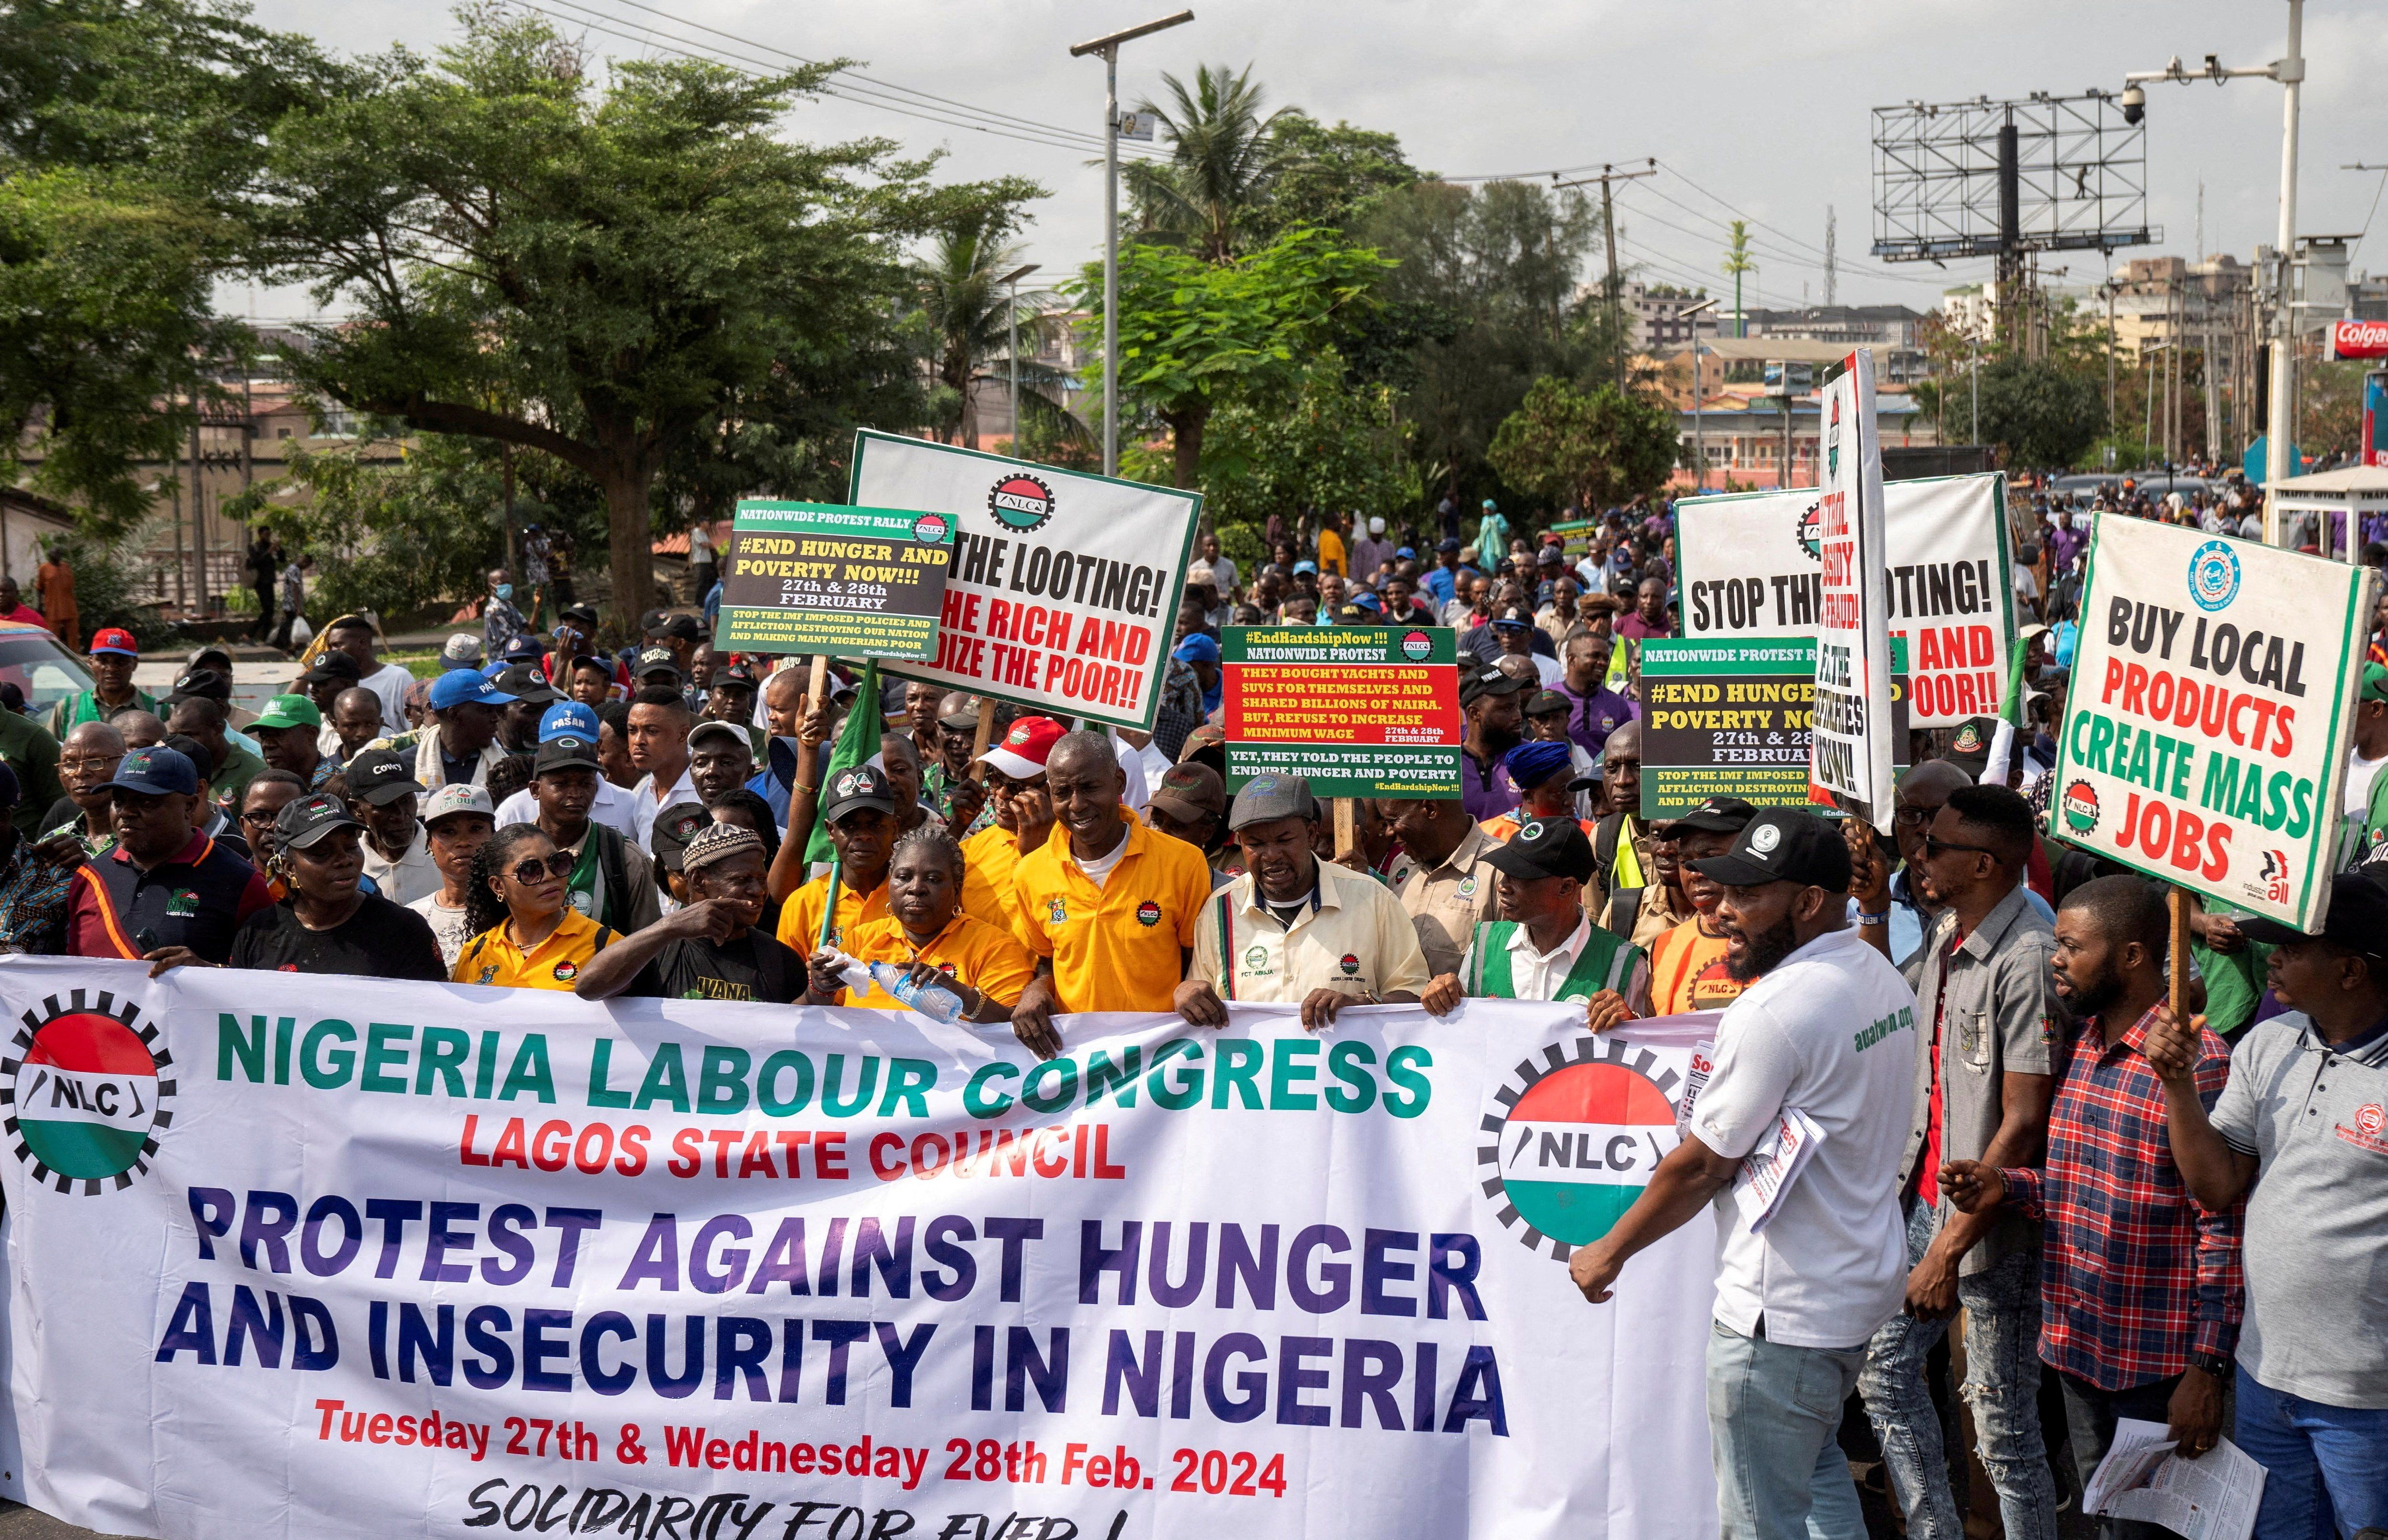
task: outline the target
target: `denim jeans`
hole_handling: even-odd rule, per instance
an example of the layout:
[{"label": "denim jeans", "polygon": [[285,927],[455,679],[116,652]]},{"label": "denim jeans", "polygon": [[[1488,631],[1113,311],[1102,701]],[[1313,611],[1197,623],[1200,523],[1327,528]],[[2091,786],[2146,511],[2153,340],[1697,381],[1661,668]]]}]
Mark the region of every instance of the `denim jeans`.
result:
[{"label": "denim jeans", "polygon": [[1853,1483],[1836,1437],[1844,1404],[1853,1388],[1865,1351],[1862,1344],[1840,1350],[1795,1347],[1741,1334],[1720,1322],[1713,1324],[1707,1362],[1707,1395],[1722,1540],[1863,1540],[1864,1530]]},{"label": "denim jeans", "polygon": [[2267,1471],[2252,1540],[2324,1540],[2372,1527],[2388,1527],[2388,1409],[2336,1407],[2269,1389],[2238,1368],[2235,1443]]},{"label": "denim jeans", "polygon": [[[1956,1296],[1964,1313],[1967,1378],[1960,1392],[1972,1409],[1982,1464],[1999,1497],[2006,1540],[2056,1540],[2055,1490],[2046,1457],[2037,1402],[2041,1366],[2037,1348],[2040,1325],[2039,1256],[2034,1251],[2012,1255],[1983,1272],[1959,1279]],[[1947,1320],[1923,1321],[1903,1313],[1878,1330],[1868,1345],[1859,1383],[1868,1416],[1884,1451],[1886,1470],[1906,1519],[1909,1540],[1964,1540],[1950,1483],[1939,1417],[1923,1378],[1927,1355],[1947,1331]],[[1940,1225],[1935,1208],[1918,1200],[1912,1204],[1908,1235],[1911,1266],[1921,1260]]]},{"label": "denim jeans", "polygon": [[[2163,1424],[2168,1421],[2170,1400],[2182,1377],[2177,1374],[2150,1383],[2111,1392],[2060,1370],[2058,1374],[2069,1437],[2072,1464],[2084,1491],[2111,1449],[2118,1419],[2127,1418]],[[2169,1540],[2172,1531],[2144,1521],[2101,1517],[2096,1520],[2099,1540]]]}]

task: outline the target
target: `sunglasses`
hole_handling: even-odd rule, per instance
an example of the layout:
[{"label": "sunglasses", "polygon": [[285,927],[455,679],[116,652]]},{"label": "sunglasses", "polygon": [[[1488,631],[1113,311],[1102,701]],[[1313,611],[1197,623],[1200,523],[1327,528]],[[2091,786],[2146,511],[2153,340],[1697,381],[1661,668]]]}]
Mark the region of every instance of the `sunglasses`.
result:
[{"label": "sunglasses", "polygon": [[1946,852],[1954,852],[1997,855],[1996,852],[1985,847],[1944,841],[1927,833],[1924,841],[1924,852],[1926,859],[1932,859]]},{"label": "sunglasses", "polygon": [[574,865],[572,858],[559,852],[543,862],[539,858],[531,858],[521,863],[505,874],[512,880],[526,885],[534,884],[551,877],[560,880],[568,878]]}]

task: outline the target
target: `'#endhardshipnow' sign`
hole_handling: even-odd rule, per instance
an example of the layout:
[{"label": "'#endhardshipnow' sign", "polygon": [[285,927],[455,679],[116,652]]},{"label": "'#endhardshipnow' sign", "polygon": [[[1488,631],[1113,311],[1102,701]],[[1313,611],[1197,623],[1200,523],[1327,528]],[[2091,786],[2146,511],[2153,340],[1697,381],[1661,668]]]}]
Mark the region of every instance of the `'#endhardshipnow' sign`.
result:
[{"label": "'#endhardshipnow' sign", "polygon": [[2356,691],[2373,598],[2369,569],[2113,514],[2099,521],[2089,552],[2078,648],[2054,776],[2050,830],[2061,838],[2229,904],[2309,930],[2321,927],[2335,858]]},{"label": "'#endhardshipnow' sign", "polygon": [[1595,1309],[1568,1282],[1568,1252],[1607,1231],[1669,1149],[1701,1020],[1584,1035],[1579,1008],[1478,1000],[1443,1023],[1413,1007],[1348,1008],[1331,1032],[1305,1033],[1291,1009],[1237,1007],[1227,1029],[1194,1031],[1172,1015],[1067,1017],[1063,1054],[1040,1063],[1013,1041],[901,1014],[677,1001],[587,1004],[569,994],[183,967],[153,981],[140,964],[14,957],[0,961],[0,1004],[20,1028],[1,1071],[20,1147],[6,1164],[8,1402],[0,1421],[0,1492],[100,1533],[131,1535],[450,1536],[493,1534],[845,1540],[1527,1536],[1699,1540],[1715,1531],[1702,1385],[1715,1242],[1704,1219],[1669,1237]]}]

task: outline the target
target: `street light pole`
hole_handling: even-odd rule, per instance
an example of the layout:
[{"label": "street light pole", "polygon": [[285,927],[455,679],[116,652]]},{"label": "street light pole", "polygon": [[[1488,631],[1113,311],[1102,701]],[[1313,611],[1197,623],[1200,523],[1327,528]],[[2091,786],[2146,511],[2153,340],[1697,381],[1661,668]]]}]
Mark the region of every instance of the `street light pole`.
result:
[{"label": "street light pole", "polygon": [[2263,516],[2264,540],[2277,544],[2280,536],[2278,485],[2295,473],[2290,440],[2293,429],[2290,396],[2295,329],[2293,272],[2296,235],[2296,185],[2301,85],[2306,71],[2301,46],[2303,0],[2289,0],[2287,44],[2283,57],[2267,66],[2225,69],[2209,54],[2202,69],[2189,69],[2177,56],[2164,70],[2128,73],[2121,100],[2127,123],[2138,123],[2144,110],[2145,95],[2140,82],[2169,81],[2184,84],[2201,79],[2221,82],[2231,79],[2263,77],[2277,81],[2284,86],[2281,172],[2277,238],[2279,265],[2271,358],[2268,362],[2266,491]]},{"label": "street light pole", "polygon": [[1021,278],[1039,269],[1041,264],[1030,263],[1017,268],[1000,280],[1010,290],[1009,339],[1008,345],[1010,450],[1015,459],[1020,456],[1021,426],[1019,395],[1017,283]]},{"label": "street light pole", "polygon": [[1105,245],[1103,297],[1103,354],[1104,361],[1102,473],[1110,477],[1117,474],[1117,190],[1118,147],[1117,56],[1121,44],[1192,20],[1191,9],[1070,47],[1073,58],[1099,53],[1106,65],[1105,147]]},{"label": "street light pole", "polygon": [[1704,416],[1703,411],[1704,393],[1702,385],[1697,319],[1702,312],[1715,309],[1718,300],[1712,297],[1682,312],[1690,326],[1690,340],[1692,347],[1695,430],[1695,496],[1705,492]]}]

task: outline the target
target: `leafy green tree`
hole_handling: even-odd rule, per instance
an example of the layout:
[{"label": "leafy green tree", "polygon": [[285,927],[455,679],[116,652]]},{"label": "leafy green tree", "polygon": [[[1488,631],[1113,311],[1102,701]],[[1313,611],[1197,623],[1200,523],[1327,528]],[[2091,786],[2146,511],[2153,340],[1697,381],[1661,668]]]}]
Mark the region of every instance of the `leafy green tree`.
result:
[{"label": "leafy green tree", "polygon": [[2084,372],[2051,361],[2001,358],[1983,363],[1980,373],[1981,432],[1984,439],[2000,447],[2006,463],[2012,467],[2039,469],[2070,466],[2105,430],[2107,423],[2102,382]]},{"label": "leafy green tree", "polygon": [[[851,389],[839,364],[895,346],[896,310],[906,291],[899,246],[989,205],[1011,205],[1036,194],[1025,182],[933,188],[925,163],[897,160],[880,140],[817,147],[781,136],[781,116],[835,74],[829,64],[761,79],[698,61],[616,60],[605,81],[543,20],[467,6],[463,39],[431,63],[401,51],[367,61],[351,96],[283,120],[272,135],[258,265],[272,281],[304,283],[352,319],[315,330],[294,372],[325,396],[413,429],[506,442],[551,456],[588,476],[605,499],[616,619],[634,617],[652,600],[651,548],[656,480],[678,461],[691,480],[738,428],[737,411],[800,381],[810,423],[849,419],[885,394],[870,372]],[[767,448],[783,463],[793,448],[783,439]]]},{"label": "leafy green tree", "polygon": [[1350,231],[1384,195],[1416,184],[1422,174],[1406,159],[1397,135],[1338,122],[1329,128],[1298,108],[1289,108],[1275,117],[1270,131],[1279,162],[1266,201],[1250,212],[1244,225],[1251,239],[1263,243],[1299,224],[1340,231]]},{"label": "leafy green tree", "polygon": [[1191,88],[1173,74],[1162,77],[1171,100],[1165,107],[1147,101],[1140,109],[1154,114],[1172,149],[1168,161],[1129,161],[1122,170],[1144,232],[1177,238],[1209,262],[1225,262],[1248,246],[1257,211],[1268,201],[1287,160],[1286,146],[1272,131],[1283,114],[1265,112],[1265,90],[1251,79],[1251,66],[1235,73],[1226,66],[1199,66]]},{"label": "leafy green tree", "polygon": [[[974,385],[1010,378],[1013,292],[1001,279],[1019,267],[1023,246],[1005,239],[1016,215],[1006,208],[980,209],[934,235],[926,256],[911,266],[921,317],[931,332],[931,368],[942,389],[937,400],[951,399],[953,418],[935,422],[967,448],[980,447]],[[1086,436],[1085,426],[1065,408],[1066,375],[1025,355],[1018,361],[1021,414],[1045,416],[1063,438]],[[1028,290],[1016,297],[1022,311],[1021,339],[1031,354],[1043,327],[1042,313],[1054,306],[1056,297],[1046,290]]]},{"label": "leafy green tree", "polygon": [[1306,507],[1383,509],[1413,505],[1418,498],[1417,477],[1406,456],[1405,429],[1398,423],[1395,392],[1383,385],[1353,387],[1336,353],[1322,350],[1280,388],[1229,402],[1213,412],[1204,434],[1200,474],[1207,515],[1223,527],[1259,525],[1273,512],[1293,519]]},{"label": "leafy green tree", "polygon": [[[1214,265],[1182,248],[1132,245],[1119,254],[1121,392],[1170,426],[1177,486],[1196,486],[1206,425],[1214,410],[1236,398],[1258,396],[1291,381],[1344,318],[1365,309],[1389,263],[1374,251],[1348,244],[1324,232],[1297,228],[1247,257]],[[1102,291],[1100,267],[1089,264],[1077,288],[1099,325]]]},{"label": "leafy green tree", "polygon": [[1554,502],[1569,501],[1590,512],[1658,489],[1674,462],[1680,441],[1673,412],[1659,401],[1621,392],[1605,383],[1584,392],[1564,381],[1545,377],[1535,382],[1518,409],[1501,423],[1489,450],[1489,461],[1509,485]]}]

